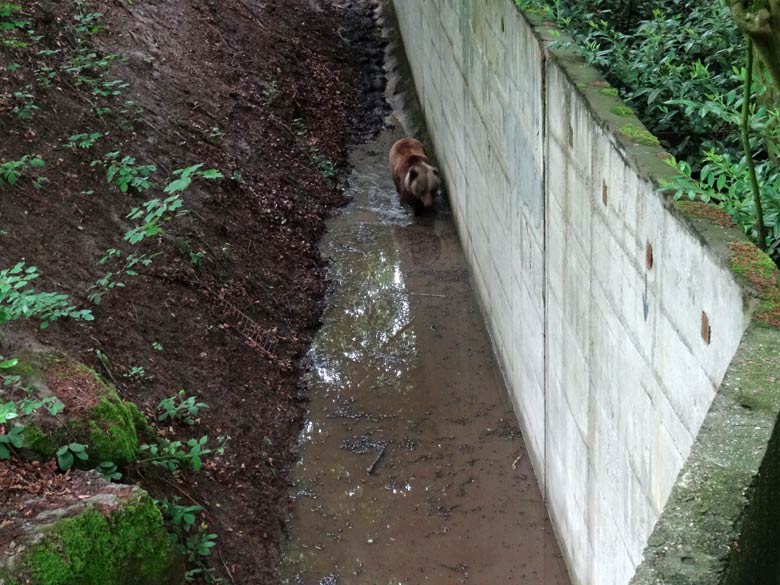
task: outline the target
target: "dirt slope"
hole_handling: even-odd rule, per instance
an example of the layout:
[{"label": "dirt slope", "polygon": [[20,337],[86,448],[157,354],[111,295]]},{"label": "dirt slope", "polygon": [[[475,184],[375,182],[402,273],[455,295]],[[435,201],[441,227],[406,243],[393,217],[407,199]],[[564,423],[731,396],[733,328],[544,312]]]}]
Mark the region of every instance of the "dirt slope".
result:
[{"label": "dirt slope", "polygon": [[[326,285],[317,243],[329,212],[343,201],[333,175],[344,170],[349,142],[368,135],[382,122],[381,48],[371,21],[370,1],[288,0],[166,0],[67,2],[45,0],[25,2],[22,15],[36,34],[14,31],[28,46],[0,46],[0,163],[36,153],[47,166],[29,170],[14,186],[0,184],[0,269],[24,260],[40,269],[39,289],[64,291],[79,307],[91,307],[96,319],[90,323],[59,321],[43,332],[26,323],[5,327],[2,354],[11,356],[33,342],[66,350],[116,381],[121,394],[150,415],[158,401],[182,388],[211,405],[196,426],[176,433],[230,437],[225,455],[201,474],[156,478],[143,474],[135,479],[158,495],[176,496],[205,505],[211,530],[220,536],[214,563],[226,581],[243,584],[274,583],[286,505],[286,480],[305,403],[300,361],[319,322]],[[223,172],[225,180],[196,182],[183,196],[187,214],[165,223],[163,234],[148,239],[132,250],[121,237],[133,224],[125,214],[162,192],[175,170],[199,163]],[[135,165],[155,165],[149,191],[123,191],[106,181],[106,165],[93,163],[116,151],[136,159]],[[121,279],[126,286],[108,291],[97,306],[86,300],[96,281],[122,264],[115,258],[99,263],[111,248],[155,255],[151,264]],[[68,136],[102,133],[89,149],[66,146]],[[107,366],[97,359],[96,349],[108,357]]]}]

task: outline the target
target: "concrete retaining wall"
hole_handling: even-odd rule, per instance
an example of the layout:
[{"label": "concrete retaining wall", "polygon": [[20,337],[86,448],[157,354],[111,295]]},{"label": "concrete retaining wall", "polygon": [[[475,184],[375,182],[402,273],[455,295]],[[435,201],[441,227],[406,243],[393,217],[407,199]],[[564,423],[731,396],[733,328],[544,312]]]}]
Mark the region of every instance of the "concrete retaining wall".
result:
[{"label": "concrete retaining wall", "polygon": [[750,299],[733,275],[721,231],[738,240],[738,232],[712,225],[712,234],[696,228],[656,187],[658,178],[669,174],[662,153],[633,116],[625,116],[598,74],[568,50],[544,48],[550,32],[522,16],[511,0],[393,0],[399,25],[428,127],[504,375],[575,584],[626,585],[636,572],[645,548],[749,322]]}]

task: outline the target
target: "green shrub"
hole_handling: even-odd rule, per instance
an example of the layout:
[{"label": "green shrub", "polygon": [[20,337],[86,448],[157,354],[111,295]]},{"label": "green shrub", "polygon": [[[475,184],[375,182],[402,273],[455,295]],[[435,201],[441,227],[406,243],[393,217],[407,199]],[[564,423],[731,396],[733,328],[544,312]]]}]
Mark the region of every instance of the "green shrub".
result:
[{"label": "green shrub", "polygon": [[20,262],[10,269],[0,270],[0,325],[17,319],[28,318],[36,318],[41,320],[40,329],[47,328],[50,322],[60,318],[70,318],[90,321],[94,318],[89,310],[79,310],[69,304],[66,295],[52,292],[39,292],[29,288],[30,282],[40,276],[35,266],[26,266],[24,262]]}]

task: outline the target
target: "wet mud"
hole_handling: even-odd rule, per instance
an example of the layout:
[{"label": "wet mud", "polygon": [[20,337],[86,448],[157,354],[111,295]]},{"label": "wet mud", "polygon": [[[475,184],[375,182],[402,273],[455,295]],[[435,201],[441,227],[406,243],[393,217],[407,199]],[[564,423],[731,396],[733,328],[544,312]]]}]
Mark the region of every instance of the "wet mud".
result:
[{"label": "wet mud", "polygon": [[[292,472],[290,546],[282,570],[282,583],[306,585],[393,585],[474,583],[568,585],[568,576],[469,281],[464,258],[449,208],[440,200],[435,214],[417,218],[399,205],[385,158],[393,142],[406,134],[398,122],[370,142],[352,150],[348,193],[352,201],[330,224],[321,249],[330,262],[332,294],[310,354],[312,395],[301,447],[301,459]],[[404,111],[387,120],[404,119]]]}]

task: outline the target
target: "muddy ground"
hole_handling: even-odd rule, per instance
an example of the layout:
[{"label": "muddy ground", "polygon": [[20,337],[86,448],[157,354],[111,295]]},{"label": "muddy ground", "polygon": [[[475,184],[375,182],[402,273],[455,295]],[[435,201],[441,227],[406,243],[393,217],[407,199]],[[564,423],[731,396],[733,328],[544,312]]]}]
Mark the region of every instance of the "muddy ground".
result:
[{"label": "muddy ground", "polygon": [[[66,293],[75,305],[93,310],[94,322],[58,321],[42,332],[32,323],[4,325],[2,355],[12,355],[35,343],[68,352],[115,381],[122,396],[136,403],[151,417],[159,400],[182,389],[210,405],[193,428],[161,429],[182,436],[229,436],[226,452],[200,473],[163,477],[137,470],[131,477],[158,496],[176,496],[205,506],[209,529],[220,536],[212,564],[228,583],[275,584],[287,503],[287,471],[293,459],[306,398],[301,359],[320,321],[326,282],[317,243],[329,213],[344,201],[337,180],[347,169],[347,148],[380,128],[384,111],[381,42],[372,22],[373,0],[228,0],[58,1],[28,1],[14,17],[27,24],[6,31],[0,54],[0,163],[38,154],[47,166],[27,170],[14,185],[0,184],[0,269],[22,260],[40,269],[38,288]],[[160,194],[175,170],[199,163],[220,170],[225,179],[197,182],[183,195],[187,214],[165,223],[163,232],[131,250],[121,237],[133,224],[125,217],[131,209]],[[116,151],[136,159],[135,165],[156,165],[148,191],[122,190],[106,182],[105,154]],[[107,291],[97,306],[87,299],[99,278],[122,267],[115,258],[99,264],[108,249],[154,254],[153,262],[122,278],[125,286]],[[67,146],[69,135],[102,133],[90,148]]]}]

